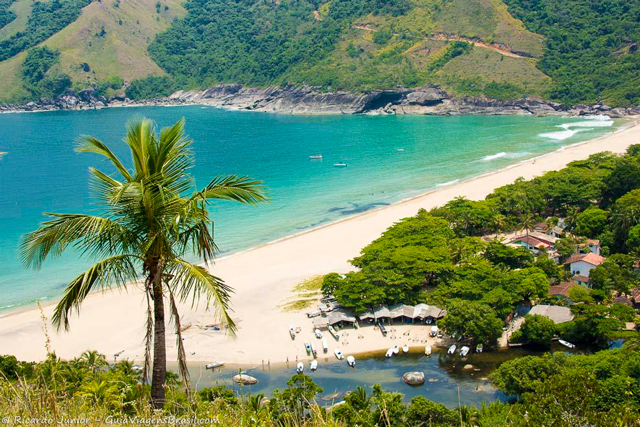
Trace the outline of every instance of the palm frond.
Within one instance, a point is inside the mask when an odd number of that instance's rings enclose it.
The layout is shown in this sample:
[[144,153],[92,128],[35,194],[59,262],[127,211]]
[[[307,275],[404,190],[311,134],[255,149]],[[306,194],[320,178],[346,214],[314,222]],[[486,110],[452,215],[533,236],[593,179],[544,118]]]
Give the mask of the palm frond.
[[21,256],[25,265],[38,269],[41,267],[43,261],[50,255],[55,257],[61,255],[69,245],[73,245],[84,251],[89,251],[95,254],[109,254],[127,252],[136,245],[136,237],[120,224],[107,218],[81,214],[46,214],[55,219],[44,222],[40,228],[23,236],[20,247]]
[[67,285],[62,298],[58,303],[54,311],[52,319],[53,325],[59,329],[62,325],[67,331],[69,327],[69,318],[70,312],[74,309],[78,312],[81,305],[88,294],[93,290],[97,288],[103,289],[115,285],[124,285],[137,279],[136,274],[135,263],[140,258],[134,255],[127,254],[125,255],[119,255],[107,258],[95,264],[77,277]]
[[83,153],[93,153],[101,155],[108,158],[121,175],[127,180],[131,180],[131,176],[129,172],[115,154],[101,141],[94,137],[83,135],[78,141],[76,148],[76,152]]
[[236,326],[230,315],[231,310],[230,305],[230,297],[233,289],[229,286],[221,279],[212,275],[206,268],[192,264],[184,260],[175,258],[168,263],[167,270],[173,279],[170,285],[178,295],[181,301],[185,301],[191,297],[193,306],[197,303],[202,296],[206,299],[207,309],[213,305],[215,315],[226,323],[231,334],[235,336]]
[[265,191],[265,187],[262,181],[254,180],[246,176],[230,175],[225,176],[219,176],[215,178],[201,191],[195,194],[193,198],[201,197],[207,199],[231,200],[251,205],[268,200]]

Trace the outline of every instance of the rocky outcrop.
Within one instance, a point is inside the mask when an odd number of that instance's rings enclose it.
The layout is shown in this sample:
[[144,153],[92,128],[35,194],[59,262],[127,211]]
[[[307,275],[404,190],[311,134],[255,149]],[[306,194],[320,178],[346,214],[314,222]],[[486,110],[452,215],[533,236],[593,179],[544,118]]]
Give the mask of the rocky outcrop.
[[425,376],[423,372],[406,372],[402,377],[402,381],[409,385],[416,386],[418,386],[424,384],[425,380]]
[[239,384],[246,385],[252,385],[258,383],[258,379],[254,377],[244,374],[239,374],[232,377],[233,381]]
[[238,84],[216,86],[207,90],[195,91],[179,91],[171,95],[169,99],[178,103],[200,103],[233,110],[257,111],[290,114],[361,114],[382,115],[401,114],[424,115],[535,115],[539,116],[558,115],[582,115],[603,114],[616,117],[640,113],[640,109],[613,109],[602,104],[588,106],[582,105],[568,108],[556,103],[526,98],[514,101],[500,101],[481,98],[456,98],[437,87],[373,91],[360,94],[344,92],[323,92],[319,88],[307,86],[299,87],[288,86],[284,87],[248,88]]
[[0,105],[0,112],[93,109],[115,106],[178,105],[183,104],[204,104],[232,110],[255,111],[288,114],[359,114],[382,115],[404,114],[419,115],[534,115],[538,116],[559,115],[584,115],[603,114],[615,118],[633,114],[640,114],[640,108],[631,109],[611,108],[603,104],[566,107],[556,103],[526,98],[514,101],[500,101],[482,98],[456,98],[437,87],[372,91],[364,93],[328,92],[316,87],[307,86],[297,87],[293,86],[258,88],[245,87],[240,84],[225,84],[202,90],[178,91],[166,98],[135,101],[117,97],[107,100],[91,88],[68,93],[53,100],[44,99],[22,105]]

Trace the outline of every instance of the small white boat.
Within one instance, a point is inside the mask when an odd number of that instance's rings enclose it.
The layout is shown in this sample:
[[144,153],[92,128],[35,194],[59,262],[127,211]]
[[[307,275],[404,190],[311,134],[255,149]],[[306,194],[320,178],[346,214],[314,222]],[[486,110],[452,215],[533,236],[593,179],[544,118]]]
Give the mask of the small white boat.
[[325,353],[327,353],[328,349],[328,344],[326,338],[323,337],[322,340],[322,345],[324,354]]
[[[132,366],[132,370],[135,372],[142,372],[144,368],[142,366],[135,364]],[[220,363],[219,367],[220,366],[221,366],[225,363]]]
[[465,357],[468,353],[470,349],[468,346],[462,346],[460,350],[460,356]]
[[205,366],[206,369],[214,369],[220,367],[224,365],[224,362],[215,362],[207,364]]
[[304,364],[302,362],[298,362],[296,369],[296,371],[298,374],[303,373],[304,369]]
[[314,333],[315,333],[316,338],[321,339],[322,339],[322,333],[319,329],[315,329]]
[[317,360],[312,360],[310,364],[310,370],[312,371],[316,371],[318,366],[318,364]]
[[438,333],[438,327],[434,325],[435,326],[431,326],[430,336],[432,337],[436,337]]
[[395,345],[393,348],[393,352],[396,356],[399,352],[399,349],[398,345]]
[[328,329],[330,333],[334,338],[337,341],[339,341],[339,338],[340,336],[332,325],[330,325],[329,324]]
[[295,330],[293,326],[290,326],[289,332],[292,340],[294,340],[296,335]]
[[344,356],[342,352],[337,348],[334,351],[334,353],[337,359],[339,360],[343,360],[344,358]]
[[402,347],[403,353],[408,353],[409,351],[409,346],[406,344]]
[[454,344],[450,346],[447,352],[450,355],[454,354],[456,350],[456,345]]
[[321,155],[312,155],[308,157],[311,159],[314,160],[320,160],[324,157]]
[[425,355],[429,357],[431,356],[432,350],[431,346],[427,344],[425,347]]
[[311,351],[314,358],[317,357],[317,351],[314,344],[312,342],[311,345]]
[[307,342],[305,342],[304,345],[305,345],[305,349],[308,355],[311,355],[311,347],[309,343]]
[[355,367],[356,361],[355,363],[355,358],[351,355],[347,357],[347,362],[350,367]]
[[341,162],[334,163],[333,167],[347,167],[348,165],[346,163],[342,162]]
[[483,351],[483,345],[484,344],[481,343],[477,344],[476,349],[476,353],[482,353]]
[[562,345],[564,346],[572,349],[575,348],[575,345],[567,341],[560,339],[558,342]]
[[386,358],[390,358],[392,357],[394,353],[393,352],[393,348],[389,348],[386,353],[385,356]]

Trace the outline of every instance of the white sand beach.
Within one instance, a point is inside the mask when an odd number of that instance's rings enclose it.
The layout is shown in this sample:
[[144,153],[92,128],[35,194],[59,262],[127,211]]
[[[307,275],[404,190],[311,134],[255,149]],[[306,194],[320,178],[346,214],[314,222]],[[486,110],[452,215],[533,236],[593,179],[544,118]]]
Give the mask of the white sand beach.
[[[440,205],[457,196],[465,196],[472,199],[482,199],[495,188],[512,182],[519,177],[529,178],[562,168],[568,163],[601,151],[624,152],[629,145],[640,142],[640,125],[636,125],[608,136],[573,146],[473,179],[456,183],[390,206],[371,211],[259,247],[219,259],[212,270],[236,290],[231,303],[238,326],[237,338],[228,337],[222,332],[204,330],[204,325],[216,323],[213,315],[200,307],[192,310],[189,303],[181,307],[183,325],[192,324],[183,334],[188,360],[205,362],[220,361],[237,364],[275,363],[306,358],[303,341],[313,342],[320,348],[320,342],[314,337],[310,319],[303,312],[284,312],[277,307],[293,296],[292,288],[305,279],[330,272],[345,272],[351,269],[348,260],[357,255],[361,249],[398,220],[416,214],[419,208],[427,209]],[[70,358],[78,356],[87,349],[95,349],[105,354],[112,360],[114,354],[123,351],[121,358],[140,360],[143,353],[145,303],[140,290],[132,286],[126,291],[118,290],[90,295],[83,304],[81,315],[73,317],[70,332],[55,332],[50,324],[51,347],[59,357]],[[23,360],[41,360],[46,356],[43,324],[39,310],[33,306],[18,311],[0,314],[0,354],[12,354]],[[384,349],[396,344],[424,348],[428,326],[399,326],[385,338],[371,326],[356,330],[351,329],[337,342],[326,333],[331,355],[335,346],[339,346],[345,355]],[[167,338],[169,360],[176,358],[175,338],[169,326]],[[288,331],[290,324],[302,329],[295,341],[291,340]],[[51,319],[53,304],[44,305],[44,315]]]

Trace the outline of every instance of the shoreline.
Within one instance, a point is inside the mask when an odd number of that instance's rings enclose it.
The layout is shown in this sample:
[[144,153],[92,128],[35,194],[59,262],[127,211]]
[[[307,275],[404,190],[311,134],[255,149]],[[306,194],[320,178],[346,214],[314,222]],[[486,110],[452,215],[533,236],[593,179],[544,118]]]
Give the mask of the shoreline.
[[[281,237],[243,249],[228,253],[215,259],[213,265],[230,257],[241,255],[256,250],[315,232],[331,226],[352,220],[358,217],[373,213],[398,205],[411,202],[456,185],[468,183],[506,171],[519,165],[537,161],[553,154],[562,152],[566,149],[596,142],[613,136],[639,124],[640,116],[632,116],[619,119],[628,121],[614,131],[598,137],[562,146],[555,150],[509,164],[503,167],[471,177],[458,179],[448,182],[436,184],[432,189],[421,190],[416,194],[400,199],[388,205],[381,206],[359,213],[315,226]],[[61,299],[61,295],[45,297],[41,299],[7,307],[0,307],[0,319],[33,309],[39,301],[43,309],[56,303]],[[134,106],[123,105],[118,107],[125,108]],[[210,267],[202,263],[197,263],[201,266]],[[101,291],[92,291],[91,294],[97,293]],[[166,107],[181,106],[178,104]],[[137,283],[133,283],[132,286],[137,286]]]
[[[334,271],[341,273],[352,269],[347,260],[357,255],[362,248],[398,220],[415,214],[419,208],[427,209],[440,205],[457,196],[482,199],[495,188],[512,182],[520,176],[530,179],[547,171],[560,169],[570,162],[601,151],[623,152],[629,145],[640,142],[640,126],[635,116],[630,122],[608,135],[570,145],[484,174],[430,190],[386,206],[332,222],[219,258],[212,270],[237,291],[232,297],[233,317],[238,322],[238,338],[232,339],[222,333],[204,330],[204,325],[215,323],[214,317],[201,306],[191,311],[190,304],[180,304],[188,362],[226,361],[246,365],[259,365],[262,359],[275,363],[304,358],[303,339],[312,337],[311,323],[303,312],[284,312],[277,307],[292,297],[292,287],[310,277]],[[48,325],[52,347],[59,357],[71,358],[88,349],[96,349],[111,358],[112,354],[124,350],[121,357],[139,361],[143,346],[144,304],[141,291],[132,285],[127,291],[122,289],[91,294],[84,302],[81,316],[73,315],[70,333],[56,332]],[[0,349],[23,360],[41,360],[45,357],[43,327],[38,308],[33,305],[8,310],[0,315]],[[338,345],[345,354],[357,354],[380,350],[404,342],[383,337],[371,327],[365,326],[358,330],[346,330],[351,337],[362,334],[364,338],[337,344],[331,338],[330,353]],[[397,326],[397,329],[425,338],[427,325]],[[292,342],[288,335],[289,325],[301,326],[304,337]],[[169,331],[167,338],[168,361],[176,357],[176,348]],[[50,319],[55,298],[41,305],[45,314]]]

